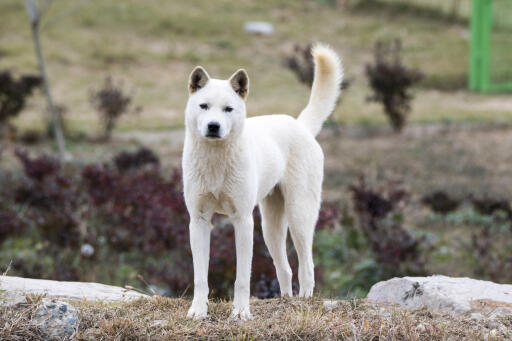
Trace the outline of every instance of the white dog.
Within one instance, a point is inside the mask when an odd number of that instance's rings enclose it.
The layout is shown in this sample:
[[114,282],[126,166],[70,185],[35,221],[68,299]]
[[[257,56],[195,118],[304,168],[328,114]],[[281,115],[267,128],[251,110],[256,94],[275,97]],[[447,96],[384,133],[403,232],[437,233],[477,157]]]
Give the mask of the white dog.
[[323,175],[323,153],[315,137],[319,132],[323,123],[333,110],[340,92],[342,77],[342,66],[339,58],[333,50],[323,45],[317,45],[312,49],[315,65],[315,74],[309,103],[297,119],[287,115],[260,116],[247,119],[245,103],[249,90],[249,79],[245,70],[241,69],[234,73],[229,80],[211,79],[205,70],[199,66],[194,69],[189,78],[189,98],[186,109],[186,132],[182,164],[183,169],[185,200],[190,216],[190,237],[194,270],[194,297],[188,313],[189,318],[200,319],[207,317],[208,295],[208,270],[210,246],[211,219],[214,213],[226,214],[235,227],[236,251],[236,275],[232,316],[244,320],[252,318],[249,307],[251,267],[253,248],[253,208],[258,204],[261,211],[264,239],[274,262],[282,296],[292,296],[292,272],[287,258],[286,241],[288,226],[298,255],[300,292],[300,297],[311,297],[314,289],[314,269],[312,253],[313,236],[321,201],[321,191]]

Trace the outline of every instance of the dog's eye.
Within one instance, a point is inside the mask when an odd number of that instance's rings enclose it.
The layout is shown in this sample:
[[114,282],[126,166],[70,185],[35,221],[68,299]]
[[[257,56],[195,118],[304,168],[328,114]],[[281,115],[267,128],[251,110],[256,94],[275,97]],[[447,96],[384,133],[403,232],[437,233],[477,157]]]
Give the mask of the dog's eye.
[[203,103],[199,105],[201,109],[206,110],[210,109],[209,108],[208,104],[207,103]]
[[234,111],[233,110],[233,108],[229,106],[225,106],[227,107],[224,107],[224,111],[229,113],[230,112]]

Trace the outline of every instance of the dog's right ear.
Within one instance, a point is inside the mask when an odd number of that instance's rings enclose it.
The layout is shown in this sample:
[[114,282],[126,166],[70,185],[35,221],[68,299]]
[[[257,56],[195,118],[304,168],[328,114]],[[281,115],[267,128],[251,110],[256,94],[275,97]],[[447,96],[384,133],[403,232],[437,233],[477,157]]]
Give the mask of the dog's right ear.
[[188,89],[189,87],[189,94],[193,94],[194,93],[205,86],[209,80],[210,78],[208,74],[204,68],[200,66],[196,66],[190,75]]

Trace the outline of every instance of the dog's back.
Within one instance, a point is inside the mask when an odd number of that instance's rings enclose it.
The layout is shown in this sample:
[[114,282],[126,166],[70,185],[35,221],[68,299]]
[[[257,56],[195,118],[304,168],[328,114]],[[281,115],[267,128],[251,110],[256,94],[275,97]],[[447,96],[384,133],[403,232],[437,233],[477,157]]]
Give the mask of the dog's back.
[[313,47],[312,53],[315,64],[315,73],[309,103],[296,120],[288,115],[276,115],[258,116],[247,119],[244,133],[250,142],[252,157],[256,159],[255,163],[259,169],[260,188],[258,198],[260,199],[268,193],[276,183],[291,182],[285,179],[288,170],[292,177],[294,172],[303,167],[315,169],[319,166],[320,170],[313,173],[321,173],[318,177],[321,182],[323,170],[323,153],[315,138],[320,130],[323,123],[332,112],[340,93],[340,85],[342,81],[343,73],[341,62],[337,54],[327,46],[319,44]]

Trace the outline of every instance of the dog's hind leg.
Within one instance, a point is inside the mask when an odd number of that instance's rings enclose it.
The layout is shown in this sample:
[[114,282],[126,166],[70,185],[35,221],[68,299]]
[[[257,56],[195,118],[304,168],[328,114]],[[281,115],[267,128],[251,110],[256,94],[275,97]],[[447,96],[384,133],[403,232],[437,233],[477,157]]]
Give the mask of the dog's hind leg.
[[[314,268],[312,250],[314,231],[318,216],[320,205],[322,174],[313,177],[310,172],[307,176],[294,176],[291,181],[287,183],[283,191],[285,202],[285,209],[286,217],[290,227],[291,236],[298,256],[299,266],[299,282],[300,286],[299,297],[312,297],[314,286]],[[315,166],[311,166],[309,171],[314,170]]]
[[284,206],[284,200],[280,189],[277,186],[272,193],[266,197],[259,205],[262,217],[262,224],[263,236],[266,244],[274,263],[282,297],[286,295],[292,297],[292,272],[288,261],[286,248],[287,228]]

